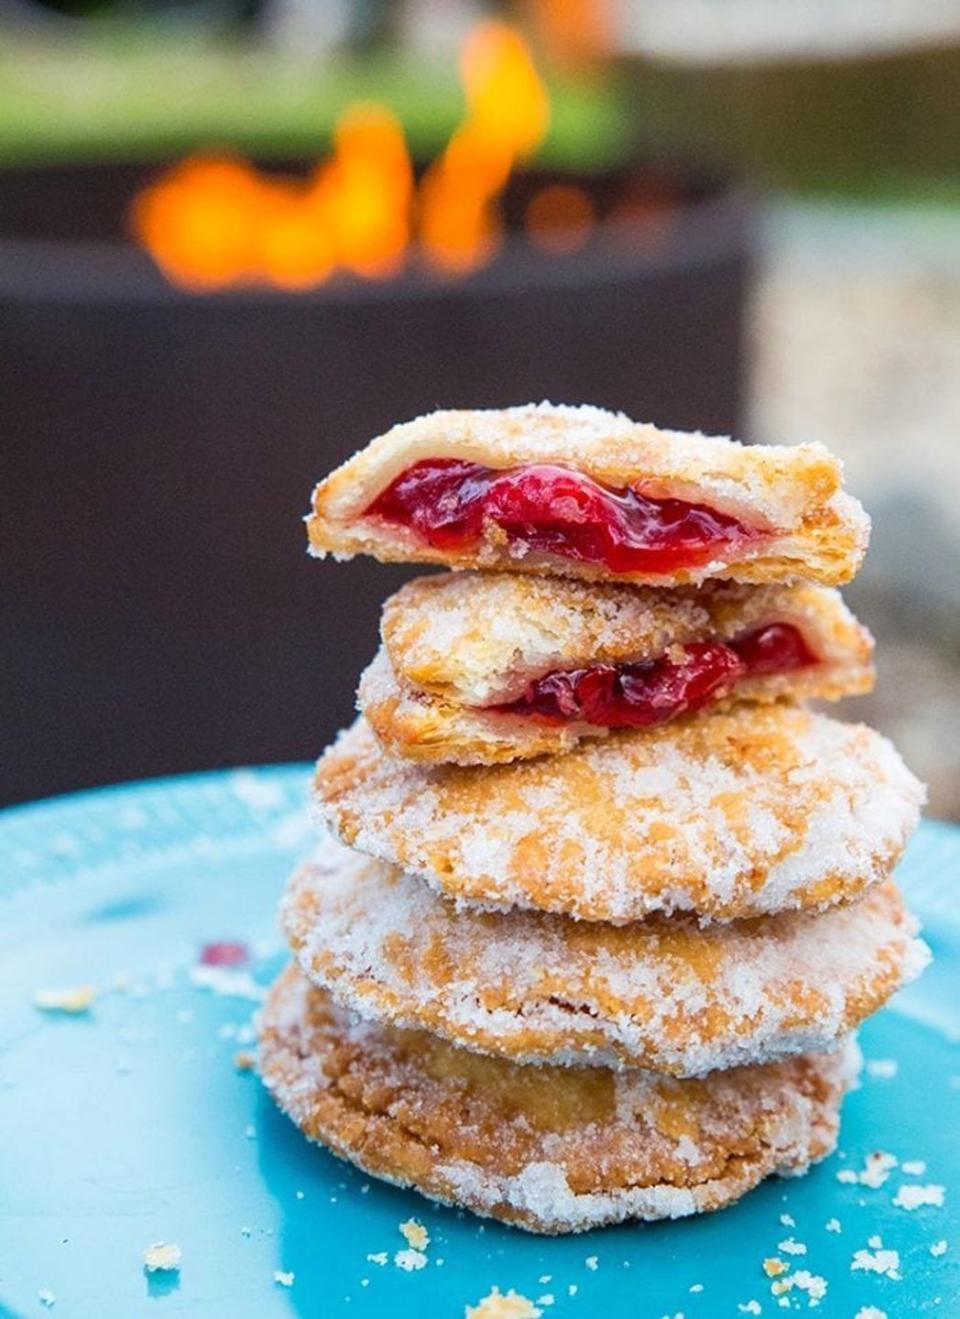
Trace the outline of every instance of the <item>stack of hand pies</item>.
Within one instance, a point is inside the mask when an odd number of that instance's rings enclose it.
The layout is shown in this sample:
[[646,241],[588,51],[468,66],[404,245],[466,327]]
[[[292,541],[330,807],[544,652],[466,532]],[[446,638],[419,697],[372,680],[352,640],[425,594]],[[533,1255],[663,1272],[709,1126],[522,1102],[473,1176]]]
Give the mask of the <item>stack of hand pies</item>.
[[460,570],[411,580],[383,608],[382,648],[360,681],[360,718],[319,760],[314,789],[317,814],[333,831],[292,879],[281,910],[294,957],[262,1011],[261,1071],[276,1100],[308,1136],[378,1177],[538,1232],[577,1231],[618,1220],[677,1218],[728,1204],[771,1173],[800,1173],[835,1147],[841,1098],[858,1071],[854,1028],[924,966],[928,953],[890,875],[918,819],[923,790],[884,737],[809,709],[804,702],[866,692],[873,681],[871,638],[831,588],[852,578],[864,554],[869,526],[861,506],[841,489],[840,464],[820,446],[745,447],[726,439],[662,431],[595,408],[541,405],[494,411],[444,411],[392,429],[318,485],[308,526],[314,553],[436,563]]

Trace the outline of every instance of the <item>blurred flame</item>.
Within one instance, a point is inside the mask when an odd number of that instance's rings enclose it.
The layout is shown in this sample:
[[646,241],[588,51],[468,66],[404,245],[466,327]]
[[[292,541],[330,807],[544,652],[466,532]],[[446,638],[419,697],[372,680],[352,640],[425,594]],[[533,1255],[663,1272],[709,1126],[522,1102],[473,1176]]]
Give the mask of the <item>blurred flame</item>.
[[522,36],[507,24],[489,20],[476,26],[467,38],[461,57],[461,74],[469,113],[441,156],[428,169],[421,184],[419,214],[420,240],[427,262],[445,273],[464,273],[488,261],[499,241],[503,226],[495,206],[516,160],[529,156],[543,139],[549,122],[549,101]]
[[263,174],[243,161],[218,157],[196,157],[174,167],[136,198],[131,213],[133,232],[171,281],[199,291],[238,283],[267,283],[294,290],[320,284],[337,268],[371,279],[386,279],[401,269],[412,240],[414,215],[424,259],[438,271],[453,274],[475,270],[497,249],[503,227],[496,203],[517,161],[529,157],[545,136],[550,114],[547,93],[521,35],[506,23],[485,20],[468,34],[459,62],[468,113],[439,158],[427,170],[416,195],[411,161],[400,123],[385,107],[361,103],[349,107],[335,125],[332,154],[306,182]]

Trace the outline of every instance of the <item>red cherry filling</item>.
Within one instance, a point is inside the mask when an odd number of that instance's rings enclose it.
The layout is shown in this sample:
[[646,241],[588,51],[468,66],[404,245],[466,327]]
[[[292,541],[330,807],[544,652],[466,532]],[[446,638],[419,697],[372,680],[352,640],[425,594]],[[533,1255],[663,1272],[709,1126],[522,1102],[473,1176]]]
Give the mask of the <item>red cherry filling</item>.
[[632,488],[611,489],[572,469],[550,464],[499,470],[453,458],[419,461],[396,478],[367,509],[365,516],[378,516],[391,523],[410,528],[430,546],[445,550],[467,549],[481,540],[485,523],[492,522],[505,532],[510,543],[570,559],[602,566],[614,572],[663,573],[708,562],[725,549],[762,534],[725,513],[678,499],[653,499]]
[[798,629],[788,624],[769,624],[728,643],[716,642],[696,643],[684,647],[684,659],[677,664],[665,656],[641,663],[618,665],[601,664],[575,670],[553,672],[530,684],[523,698],[494,708],[503,713],[527,715],[549,723],[580,722],[609,728],[653,726],[710,704],[739,680],[756,674],[785,673],[817,662]]

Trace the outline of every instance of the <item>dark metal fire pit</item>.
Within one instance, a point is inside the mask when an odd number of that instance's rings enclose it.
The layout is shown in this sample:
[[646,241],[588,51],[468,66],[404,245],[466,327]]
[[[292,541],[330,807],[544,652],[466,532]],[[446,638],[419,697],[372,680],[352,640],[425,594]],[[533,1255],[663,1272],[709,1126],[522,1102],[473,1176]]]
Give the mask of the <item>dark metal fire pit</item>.
[[[14,170],[0,178],[0,422],[8,456],[3,710],[8,750],[0,763],[0,796],[8,800],[139,775],[234,763],[310,756],[350,717],[355,677],[374,649],[380,600],[408,574],[363,562],[339,567],[308,562],[298,516],[314,481],[370,436],[393,423],[439,406],[492,406],[538,399],[594,402],[662,423],[725,432],[737,428],[742,368],[742,320],[749,265],[751,207],[742,195],[708,183],[683,184],[675,213],[656,244],[616,241],[602,230],[574,257],[549,256],[511,239],[489,268],[451,284],[414,271],[385,284],[338,280],[309,293],[241,292],[196,296],[169,287],[145,256],[122,240],[125,205],[148,175],[137,168]],[[531,181],[519,179],[507,201],[508,218]]]

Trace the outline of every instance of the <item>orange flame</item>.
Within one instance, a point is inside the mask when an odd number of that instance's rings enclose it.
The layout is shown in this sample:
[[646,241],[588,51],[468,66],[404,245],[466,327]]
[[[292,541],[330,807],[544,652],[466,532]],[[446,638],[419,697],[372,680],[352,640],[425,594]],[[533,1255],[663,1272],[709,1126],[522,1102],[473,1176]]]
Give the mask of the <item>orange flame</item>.
[[467,119],[454,134],[444,153],[426,172],[420,190],[420,239],[426,259],[437,269],[449,273],[464,273],[486,262],[498,244],[502,225],[494,207],[516,161],[531,154],[542,140],[549,122],[549,102],[526,46],[519,34],[506,24],[490,21],[476,26],[466,40],[461,59],[461,72],[468,108]]
[[549,99],[521,35],[507,24],[489,20],[474,27],[464,45],[460,65],[468,112],[440,157],[427,170],[416,197],[412,165],[401,126],[387,109],[367,103],[350,106],[335,125],[332,154],[305,182],[262,174],[243,161],[216,157],[193,158],[174,167],[136,198],[130,215],[134,233],[170,280],[193,290],[214,289],[237,283],[267,283],[295,290],[319,284],[338,268],[371,279],[389,278],[401,269],[412,241],[414,214],[424,259],[439,272],[464,273],[484,263],[496,248],[503,227],[496,204],[516,162],[529,156],[541,142],[549,122]]

